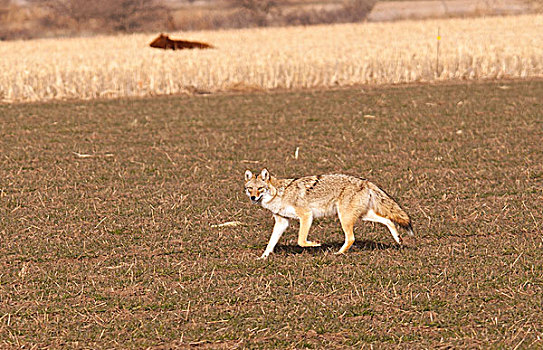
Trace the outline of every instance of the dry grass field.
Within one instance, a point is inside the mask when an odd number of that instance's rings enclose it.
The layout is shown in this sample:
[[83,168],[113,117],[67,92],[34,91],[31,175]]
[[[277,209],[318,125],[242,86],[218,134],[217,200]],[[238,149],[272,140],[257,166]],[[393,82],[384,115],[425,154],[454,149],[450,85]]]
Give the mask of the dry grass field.
[[[0,102],[39,101],[58,99],[90,99],[100,97],[150,96],[184,93],[242,90],[257,90],[346,86],[362,84],[390,84],[412,82],[539,77],[543,76],[543,15],[527,15],[523,16],[465,19],[452,19],[387,23],[344,24],[339,25],[181,33],[174,36],[208,42],[218,48],[213,50],[193,51],[160,51],[147,46],[155,35],[133,35],[102,37],[0,42]],[[437,63],[437,36],[438,28],[441,34],[439,58]]]
[[[542,121],[543,81],[443,84],[239,94],[227,94],[0,105],[0,348],[51,348],[150,348],[265,349],[288,348],[493,348],[526,349],[543,347],[543,182]],[[343,234],[336,219],[316,221],[309,236],[326,244],[317,250],[296,247],[296,223],[287,231],[269,261],[256,260],[265,247],[274,222],[268,212],[250,204],[243,192],[243,174],[246,168],[257,170],[264,166],[280,177],[339,171],[372,179],[395,197],[413,217],[417,235],[399,250],[384,227],[360,222],[356,227],[357,242],[344,257],[332,254],[342,245]],[[152,53],[153,59],[168,61],[176,57],[212,57],[205,53]],[[229,221],[241,221],[241,227],[213,227]],[[106,75],[97,77],[96,87],[105,84]],[[111,63],[104,71],[124,68]]]

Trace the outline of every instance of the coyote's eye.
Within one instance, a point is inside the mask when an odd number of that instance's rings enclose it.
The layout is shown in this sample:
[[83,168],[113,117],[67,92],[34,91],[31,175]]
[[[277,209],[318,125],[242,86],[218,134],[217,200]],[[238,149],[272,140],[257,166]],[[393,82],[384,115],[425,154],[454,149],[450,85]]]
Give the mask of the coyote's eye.
[[258,190],[260,192],[264,191],[265,188],[263,187],[259,187]]

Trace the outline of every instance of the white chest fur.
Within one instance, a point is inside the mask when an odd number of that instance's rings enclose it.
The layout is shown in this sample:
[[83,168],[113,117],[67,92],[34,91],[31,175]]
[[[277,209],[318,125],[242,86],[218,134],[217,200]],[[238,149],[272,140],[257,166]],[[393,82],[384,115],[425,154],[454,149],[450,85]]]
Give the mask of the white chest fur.
[[296,214],[294,207],[282,203],[280,199],[272,197],[268,195],[264,195],[261,203],[263,207],[271,211],[275,214],[285,217],[289,218],[300,219]]

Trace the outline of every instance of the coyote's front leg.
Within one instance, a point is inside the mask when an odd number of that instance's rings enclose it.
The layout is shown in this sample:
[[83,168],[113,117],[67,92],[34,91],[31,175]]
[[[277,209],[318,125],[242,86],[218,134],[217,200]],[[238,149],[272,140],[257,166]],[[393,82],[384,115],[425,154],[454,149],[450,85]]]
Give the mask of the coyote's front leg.
[[317,247],[321,245],[320,243],[308,241],[307,240],[310,228],[312,224],[313,216],[311,210],[302,210],[300,209],[295,211],[300,220],[300,225],[298,239],[298,245],[302,247]]
[[263,259],[267,258],[270,253],[272,253],[274,248],[281,236],[287,228],[289,224],[288,219],[278,215],[274,214],[273,216],[275,220],[275,224],[273,230],[270,240],[263,254],[259,259]]

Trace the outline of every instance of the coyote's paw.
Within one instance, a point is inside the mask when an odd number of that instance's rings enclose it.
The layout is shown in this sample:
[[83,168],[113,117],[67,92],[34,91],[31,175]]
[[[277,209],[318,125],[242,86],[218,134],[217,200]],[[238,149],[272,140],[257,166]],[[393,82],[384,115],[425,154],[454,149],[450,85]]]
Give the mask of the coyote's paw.
[[262,260],[266,259],[269,255],[271,253],[264,252],[261,256],[256,259],[258,260]]
[[307,242],[302,242],[298,244],[302,247],[317,247],[321,246],[321,243],[317,242],[305,241]]

